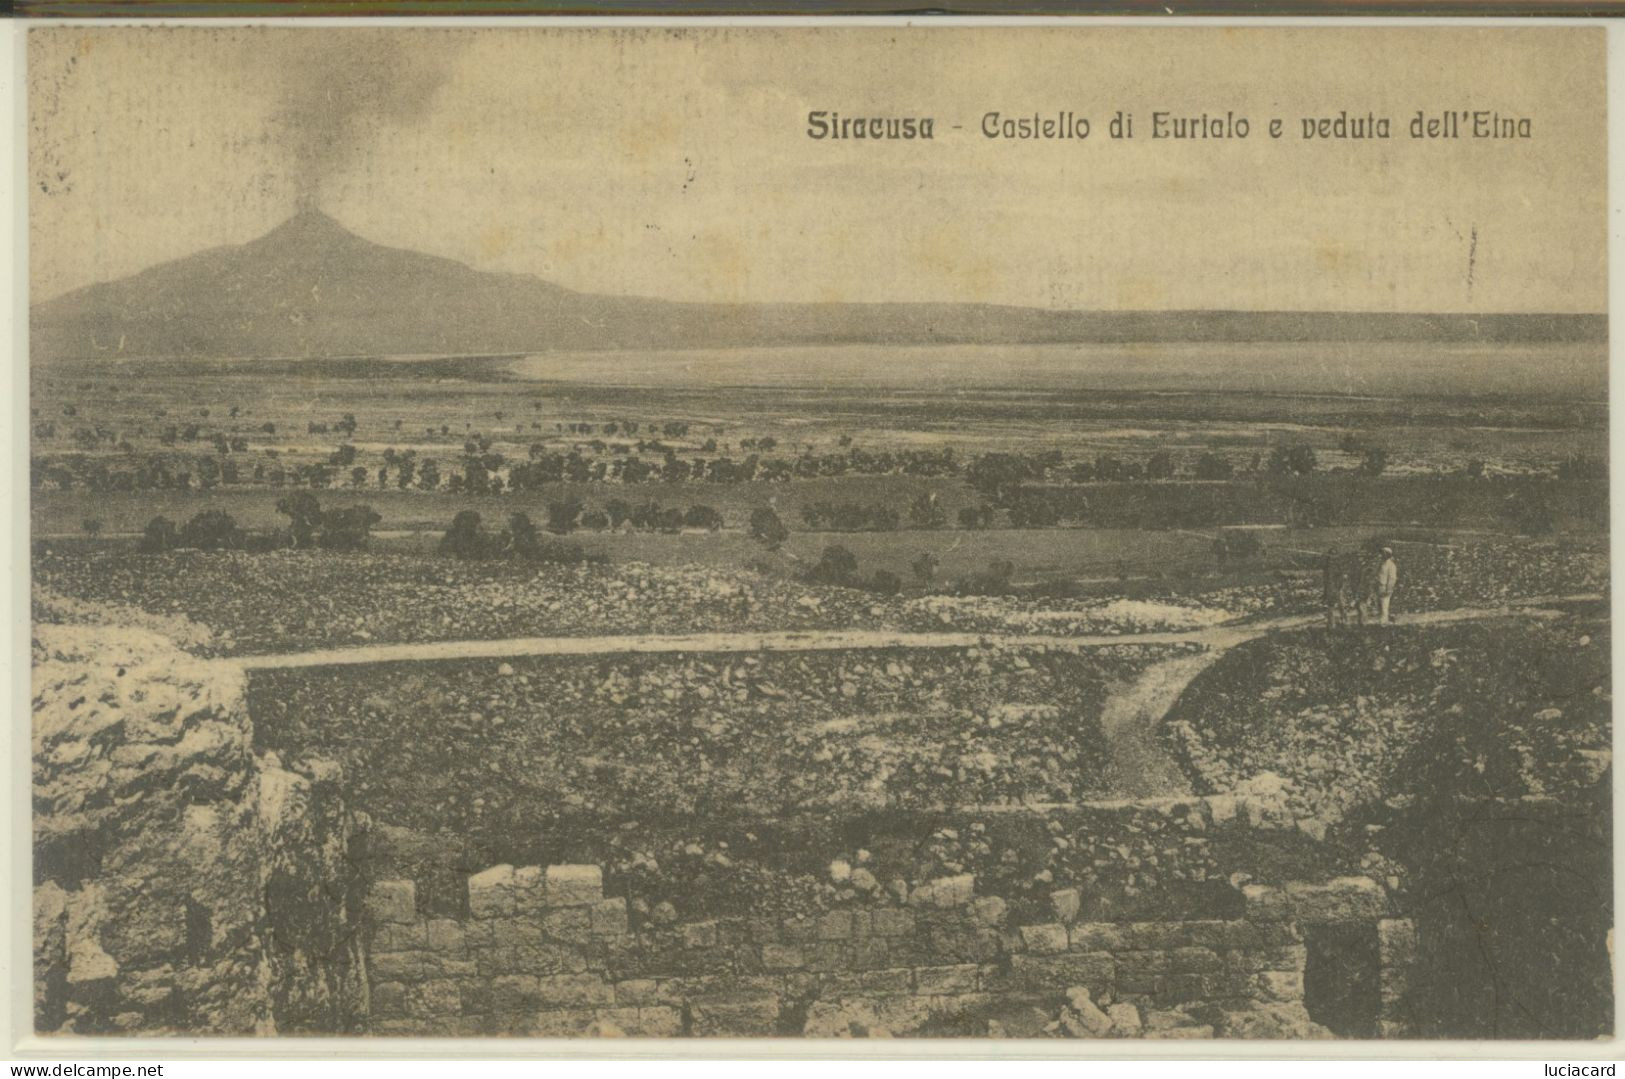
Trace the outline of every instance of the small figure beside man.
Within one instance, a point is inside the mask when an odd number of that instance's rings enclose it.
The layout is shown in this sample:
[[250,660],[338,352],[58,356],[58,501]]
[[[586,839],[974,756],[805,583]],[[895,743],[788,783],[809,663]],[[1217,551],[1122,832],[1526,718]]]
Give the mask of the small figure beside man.
[[1338,625],[1348,625],[1350,613],[1359,624],[1364,625],[1366,605],[1369,601],[1380,624],[1391,624],[1391,600],[1397,584],[1397,567],[1391,546],[1382,546],[1380,563],[1374,565],[1368,554],[1357,552],[1341,554],[1329,549],[1323,558],[1323,600],[1328,628]]
[[1357,573],[1357,559],[1339,555],[1335,550],[1328,548],[1323,559],[1323,600],[1327,628],[1342,624],[1347,624],[1350,611],[1360,618],[1359,604],[1354,601],[1354,588],[1350,580],[1351,566]]

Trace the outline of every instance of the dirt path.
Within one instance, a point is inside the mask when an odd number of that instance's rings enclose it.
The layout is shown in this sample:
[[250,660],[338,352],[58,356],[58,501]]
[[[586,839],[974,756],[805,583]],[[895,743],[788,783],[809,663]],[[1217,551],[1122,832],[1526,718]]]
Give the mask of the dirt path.
[[[365,645],[287,653],[229,657],[215,662],[248,670],[492,658],[654,653],[733,653],[767,651],[824,651],[992,647],[1082,650],[1120,645],[1197,644],[1209,649],[1224,649],[1270,632],[1298,629],[1320,622],[1316,615],[1297,615],[1190,630],[1072,636],[1053,634],[1019,634],[869,630],[827,630],[649,635],[556,636]],[[1459,621],[1501,617],[1514,613],[1539,616],[1541,606],[1601,598],[1595,595],[1523,599],[1499,608],[1468,608],[1401,615],[1395,621],[1401,625]]]
[[1105,779],[1109,790],[1122,797],[1139,798],[1169,797],[1191,793],[1182,770],[1160,745],[1159,732],[1161,720],[1181,696],[1189,683],[1202,671],[1214,663],[1227,649],[1212,648],[1151,665],[1135,681],[1116,688],[1105,701],[1100,717],[1108,752]]
[[992,646],[1023,648],[1044,647],[1073,650],[1121,645],[1174,644],[1198,640],[1208,631],[1079,636],[991,634],[964,632],[916,632],[877,630],[816,630],[771,632],[517,638],[355,646],[288,654],[243,656],[223,661],[248,669],[275,669],[320,666],[490,658],[650,653],[713,653],[831,651],[894,649],[953,649]]
[[[1141,799],[1187,795],[1191,792],[1183,771],[1163,747],[1159,735],[1162,720],[1197,675],[1217,661],[1230,647],[1263,633],[1233,635],[1229,640],[1210,638],[1204,651],[1151,665],[1134,682],[1116,688],[1103,704],[1101,720],[1108,751],[1106,777],[1110,789],[1119,796]],[[1594,596],[1544,597],[1517,602],[1499,611],[1471,609],[1419,612],[1396,619],[1399,624],[1423,625],[1464,621],[1511,614],[1514,608],[1525,617],[1548,617],[1556,614],[1542,605],[1601,598]],[[1294,628],[1287,619],[1261,625],[1264,632]],[[1320,619],[1300,618],[1294,624],[1299,627],[1315,623]]]

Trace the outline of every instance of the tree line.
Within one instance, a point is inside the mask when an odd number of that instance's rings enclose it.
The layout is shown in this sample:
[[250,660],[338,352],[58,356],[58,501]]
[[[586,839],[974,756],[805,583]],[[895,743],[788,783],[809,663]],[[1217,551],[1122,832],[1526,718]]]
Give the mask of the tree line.
[[[636,449],[618,443],[610,456],[533,444],[526,459],[513,459],[494,449],[490,437],[473,434],[447,463],[409,449],[385,448],[376,466],[361,464],[356,446],[342,441],[323,459],[285,462],[274,449],[261,459],[240,460],[245,440],[214,434],[215,454],[174,453],[103,455],[80,453],[34,456],[30,462],[33,489],[112,491],[212,489],[221,486],[324,489],[434,491],[489,496],[566,484],[604,483],[618,485],[775,483],[856,475],[900,475],[927,478],[959,478],[996,507],[1007,508],[1023,488],[1169,482],[1179,479],[1221,483],[1241,476],[1302,477],[1322,471],[1314,448],[1300,443],[1279,445],[1240,468],[1227,456],[1206,450],[1182,471],[1169,450],[1158,450],[1139,460],[1104,453],[1087,460],[1067,460],[1059,450],[1026,453],[1001,451],[961,457],[948,446],[940,450],[867,451],[857,447],[785,458],[754,452],[737,459],[727,455],[686,457],[661,442],[639,443]],[[1607,462],[1578,453],[1557,461],[1551,473],[1563,480],[1607,479]],[[1370,478],[1385,474],[1389,465],[1387,451],[1349,437],[1340,448],[1361,458],[1353,472]],[[1475,458],[1461,470],[1467,478],[1483,478],[1486,464]],[[777,444],[765,438],[743,441],[759,447]],[[839,517],[843,508],[831,505],[826,516]],[[865,527],[886,529],[883,521]]]

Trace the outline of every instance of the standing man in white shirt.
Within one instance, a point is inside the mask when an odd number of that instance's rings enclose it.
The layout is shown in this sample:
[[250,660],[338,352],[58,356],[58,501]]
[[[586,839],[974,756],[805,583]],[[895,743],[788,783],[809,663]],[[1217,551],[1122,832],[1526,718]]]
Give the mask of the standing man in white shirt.
[[1397,583],[1397,568],[1392,547],[1385,546],[1382,550],[1383,561],[1378,572],[1378,590],[1380,609],[1379,622],[1385,625],[1390,623],[1390,607],[1391,599]]

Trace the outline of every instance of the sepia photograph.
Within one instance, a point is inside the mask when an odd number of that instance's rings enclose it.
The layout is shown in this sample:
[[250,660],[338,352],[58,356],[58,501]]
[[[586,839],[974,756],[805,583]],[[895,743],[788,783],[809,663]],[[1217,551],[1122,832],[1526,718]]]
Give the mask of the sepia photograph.
[[144,1037],[960,1039],[1029,1041],[1049,1053],[1128,1040],[1592,1040],[1614,1037],[1605,31],[1554,26],[685,25],[39,27],[26,32],[26,149],[34,1033],[55,1044]]

